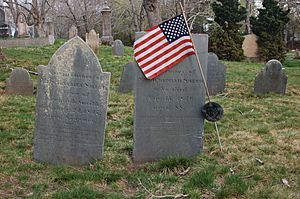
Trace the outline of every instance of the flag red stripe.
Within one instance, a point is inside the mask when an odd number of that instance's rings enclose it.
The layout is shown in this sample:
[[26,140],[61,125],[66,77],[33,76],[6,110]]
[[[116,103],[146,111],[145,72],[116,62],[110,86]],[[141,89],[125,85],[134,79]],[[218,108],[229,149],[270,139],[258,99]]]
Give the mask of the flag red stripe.
[[144,31],[146,32],[150,32],[154,30],[160,26],[155,26],[151,28],[146,30]]
[[162,31],[160,30],[155,33],[151,35],[145,39],[137,43],[136,44],[135,46],[134,44],[134,48],[138,48],[144,44],[158,35],[162,33]]
[[143,72],[146,74],[154,70],[166,62],[174,58],[180,54],[181,53],[191,48],[191,46],[188,46],[181,49],[181,50],[173,54],[169,57],[160,62],[149,69]]
[[[162,57],[174,50],[175,50],[182,45],[188,42],[187,40],[182,40],[182,41],[172,47],[164,52],[155,57],[147,62],[139,66],[142,68],[143,68],[147,65],[151,64],[153,61],[157,60]],[[155,53],[157,52],[152,52],[146,55],[149,57]],[[185,47],[192,48],[193,48],[192,44],[188,46]],[[139,60],[137,60],[137,62],[142,62]],[[190,42],[192,41],[190,40],[189,40]]]
[[157,51],[161,50],[167,46],[170,45],[169,42],[167,42],[162,45],[154,49],[150,52],[149,53],[144,55],[144,56],[137,60],[135,61],[140,62],[141,62],[150,56],[151,56],[157,52]]
[[[146,47],[140,50],[135,53],[134,54],[135,57],[139,56],[140,54],[148,50],[148,49],[161,42],[164,40],[165,40],[165,36],[160,37],[162,38],[157,39],[157,40]],[[136,48],[135,46],[134,48]]]
[[148,79],[153,79],[166,71],[171,68],[178,64],[180,62],[187,57],[192,55],[196,53],[193,52],[190,52],[181,57],[170,65],[164,68],[156,73],[149,77],[145,77]]

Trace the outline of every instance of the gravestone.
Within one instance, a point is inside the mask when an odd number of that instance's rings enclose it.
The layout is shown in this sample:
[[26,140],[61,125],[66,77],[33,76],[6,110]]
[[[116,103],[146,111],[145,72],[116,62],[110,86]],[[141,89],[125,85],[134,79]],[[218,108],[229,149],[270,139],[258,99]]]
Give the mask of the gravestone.
[[110,78],[110,73],[103,72],[97,57],[81,38],[77,37],[70,40],[57,50],[51,59],[48,66],[39,66],[39,83],[37,93],[36,116],[36,121],[34,147],[34,159],[40,162],[44,162],[52,164],[87,165],[96,160],[102,158],[104,137],[104,132],[106,120],[108,97]]
[[263,94],[271,92],[274,92],[283,95],[285,94],[288,77],[285,73],[284,68],[283,70],[282,65],[279,61],[275,60],[269,60],[264,69],[259,73],[257,75],[255,79],[254,88],[254,92],[259,94]]
[[[164,73],[152,80],[147,80],[139,68],[135,66],[136,74],[134,90],[135,95],[134,144],[133,157],[135,162],[143,162],[152,161],[171,156],[182,156],[189,157],[198,154],[202,151],[203,147],[204,119],[201,113],[201,109],[205,103],[205,91],[202,79],[195,55],[186,58],[178,64]],[[203,34],[193,35],[200,58],[201,63],[205,73],[207,65],[208,45],[208,36]],[[140,38],[143,33],[136,33],[136,39]]]
[[5,14],[4,10],[0,8],[0,26],[4,25],[5,23]]
[[207,84],[210,96],[211,95],[216,95],[221,93],[225,90],[226,76],[226,66],[220,61],[219,60],[216,54],[212,53],[209,53],[208,56],[207,75]]
[[73,24],[69,30],[69,35],[68,33],[69,39],[71,39],[78,35],[78,30],[76,26],[74,25]]
[[136,63],[134,62],[130,62],[123,67],[123,71],[121,76],[120,83],[119,92],[123,93],[127,93],[133,91],[134,84],[135,72],[135,68],[138,67]]
[[257,39],[258,39],[256,35],[254,34],[249,34],[244,37],[244,41],[243,42],[242,47],[244,54],[244,55],[248,60],[252,61],[257,60],[259,58],[258,49]]
[[116,40],[113,42],[112,49],[113,55],[118,56],[124,56],[124,46],[121,40]]
[[101,11],[102,19],[102,32],[101,43],[104,45],[112,45],[113,41],[112,30],[112,19],[111,21],[112,16],[112,12],[108,5],[108,3],[109,2],[105,1],[104,5]]
[[54,35],[48,35],[49,44],[52,45],[55,43],[55,39]]
[[6,94],[10,94],[29,95],[33,95],[34,86],[33,88],[33,82],[30,78],[28,71],[22,68],[15,68],[12,72],[10,76],[11,77],[6,80],[6,85],[5,92]]
[[99,38],[99,34],[96,33],[94,29],[93,29],[88,33],[86,33],[86,42],[89,46],[94,52],[96,54],[97,54],[99,47],[100,40]]
[[21,37],[23,36],[27,36],[27,28],[26,19],[24,15],[25,14],[19,14],[18,19],[17,25],[18,27],[18,36]]

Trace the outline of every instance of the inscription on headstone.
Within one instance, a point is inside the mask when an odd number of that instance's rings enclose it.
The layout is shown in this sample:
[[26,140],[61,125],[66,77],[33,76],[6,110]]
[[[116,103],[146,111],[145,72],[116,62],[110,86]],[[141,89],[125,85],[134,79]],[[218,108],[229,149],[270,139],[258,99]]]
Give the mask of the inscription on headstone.
[[99,34],[96,33],[94,29],[93,29],[88,33],[86,33],[86,42],[95,53],[97,54],[99,47],[100,40],[99,38]]
[[102,72],[100,64],[96,56],[83,40],[76,36],[60,47],[51,59],[48,66],[39,66],[39,84],[37,93],[36,116],[36,122],[34,146],[34,159],[38,161],[54,164],[85,165],[97,159],[102,158],[104,137],[108,99],[110,77],[110,73]]
[[33,91],[34,89],[32,80],[30,78],[28,71],[22,68],[15,68],[12,72],[9,78],[6,80],[6,84],[5,93],[10,94],[29,95],[33,95]]
[[223,92],[225,88],[226,80],[226,66],[220,61],[219,60],[216,54],[212,53],[209,53],[208,56],[207,76],[207,83],[210,96],[211,95],[215,95]]
[[[194,55],[185,59],[177,65],[170,69],[153,80],[146,80],[140,69],[135,67],[136,72],[135,87],[135,108],[134,131],[134,144],[133,157],[135,162],[141,162],[152,161],[171,156],[192,156],[201,152],[203,147],[203,131],[204,119],[201,113],[201,110],[205,103],[205,91],[199,68]],[[193,35],[197,47],[203,69],[206,69],[207,65],[208,35]],[[143,33],[137,33],[137,40]]]
[[288,77],[285,73],[286,72],[282,69],[282,65],[279,61],[275,60],[269,60],[264,69],[259,73],[257,75],[255,79],[254,88],[254,92],[257,93],[263,94],[271,92],[280,93],[278,94],[284,95],[286,91],[286,88]]
[[134,84],[135,72],[135,68],[138,67],[136,63],[134,62],[130,62],[123,67],[123,71],[121,76],[120,83],[119,92],[124,93],[130,92],[133,91]]
[[121,40],[115,40],[113,43],[112,49],[113,53],[113,55],[119,56],[123,56],[124,54],[124,46]]

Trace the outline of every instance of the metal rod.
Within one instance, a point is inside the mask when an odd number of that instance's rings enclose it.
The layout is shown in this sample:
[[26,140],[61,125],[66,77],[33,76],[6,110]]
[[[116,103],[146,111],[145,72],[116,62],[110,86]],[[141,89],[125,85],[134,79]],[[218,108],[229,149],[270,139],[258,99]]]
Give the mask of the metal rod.
[[218,127],[217,122],[214,122],[216,131],[217,132],[217,136],[220,148],[221,152],[223,152],[223,149],[222,144],[220,138]]

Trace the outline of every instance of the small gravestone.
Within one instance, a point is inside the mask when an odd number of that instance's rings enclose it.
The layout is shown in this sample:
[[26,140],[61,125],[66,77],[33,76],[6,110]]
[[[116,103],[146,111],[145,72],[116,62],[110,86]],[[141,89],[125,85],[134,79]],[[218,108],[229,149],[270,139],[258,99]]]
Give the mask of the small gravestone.
[[48,35],[49,44],[52,45],[55,43],[55,39],[54,35]]
[[78,35],[78,30],[76,26],[74,25],[73,24],[69,30],[68,36],[70,40],[71,39]]
[[48,66],[39,66],[39,82],[37,94],[36,115],[36,121],[34,147],[34,159],[40,162],[44,162],[52,164],[87,165],[96,160],[102,158],[107,108],[110,77],[110,73],[102,72],[100,64],[96,56],[83,40],[78,37],[74,37],[58,49],[51,59]]
[[86,42],[94,52],[95,53],[97,54],[99,47],[100,40],[99,38],[99,34],[96,33],[94,29],[93,29],[88,33],[86,33]]
[[115,40],[113,43],[112,49],[113,53],[113,55],[118,56],[123,56],[124,54],[124,46],[121,40]]
[[254,88],[254,92],[259,94],[263,94],[271,92],[278,93],[282,95],[284,95],[286,91],[286,88],[288,77],[282,67],[282,65],[279,61],[275,60],[269,60],[264,69],[259,73],[257,75],[255,79]]
[[[136,71],[134,91],[135,95],[134,142],[133,158],[135,162],[141,162],[152,161],[171,156],[181,156],[188,157],[196,155],[202,151],[203,147],[204,119],[201,113],[201,110],[205,103],[205,90],[203,85],[203,81],[196,59],[195,54],[186,58],[178,64],[164,73],[152,80],[147,80],[138,66],[134,67]],[[208,36],[203,34],[201,35],[193,35],[204,72],[206,71],[208,50]],[[137,33],[136,39],[140,38],[143,33]]]
[[134,62],[130,62],[123,67],[123,71],[121,76],[120,83],[119,92],[123,93],[127,93],[132,91],[134,86],[135,70],[136,67],[138,67],[136,63]]
[[242,47],[244,54],[245,57],[250,61],[254,61],[258,59],[259,58],[258,49],[257,39],[258,39],[256,35],[254,34],[249,34],[244,37],[244,41],[243,42]]
[[22,68],[15,68],[12,72],[10,76],[11,77],[6,80],[6,84],[5,93],[10,94],[29,95],[33,95],[34,85],[33,87],[33,82],[30,78],[28,71]]
[[225,88],[226,76],[226,66],[222,63],[219,60],[216,54],[212,53],[209,53],[208,56],[207,76],[207,84],[210,96],[211,95],[215,95],[219,94],[223,92]]

